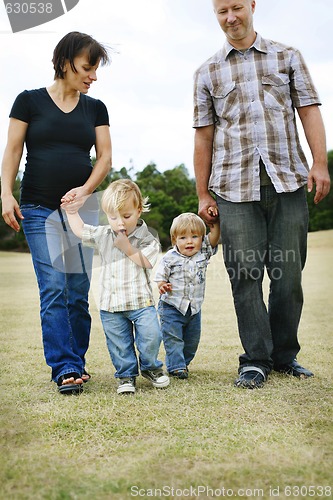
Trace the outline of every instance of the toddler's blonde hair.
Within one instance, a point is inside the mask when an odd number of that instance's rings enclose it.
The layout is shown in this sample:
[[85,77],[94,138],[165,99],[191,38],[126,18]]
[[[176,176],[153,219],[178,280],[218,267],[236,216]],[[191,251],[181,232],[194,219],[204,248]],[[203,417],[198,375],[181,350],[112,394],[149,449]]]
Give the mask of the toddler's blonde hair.
[[104,192],[101,201],[101,207],[106,214],[121,210],[131,196],[133,199],[134,206],[143,212],[148,212],[150,208],[148,201],[148,197],[143,197],[138,185],[130,179],[120,179],[110,183],[110,184]]
[[204,237],[206,233],[206,227],[204,221],[197,215],[193,213],[182,213],[173,220],[170,230],[170,235],[172,244],[175,245],[177,237],[183,235],[188,229],[193,233],[199,234],[200,236]]

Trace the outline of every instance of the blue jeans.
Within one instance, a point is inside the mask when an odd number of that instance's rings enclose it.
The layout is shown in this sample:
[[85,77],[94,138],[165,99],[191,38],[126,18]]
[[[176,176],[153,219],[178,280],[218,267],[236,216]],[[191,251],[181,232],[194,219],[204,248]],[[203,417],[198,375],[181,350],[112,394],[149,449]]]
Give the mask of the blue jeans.
[[193,359],[197,351],[200,339],[201,331],[201,311],[191,316],[190,306],[185,316],[173,306],[161,300],[159,300],[158,310],[160,318],[162,334],[166,355],[166,366],[169,373],[181,369],[185,369]]
[[[161,333],[156,310],[154,306],[150,306],[142,309],[117,312],[110,312],[101,310],[100,315],[106,338],[107,345],[111,359],[116,370],[115,377],[118,378],[135,377],[139,375],[139,366],[141,371],[148,370],[155,370],[162,367],[163,363],[157,359],[161,342]],[[139,361],[136,354],[135,345],[138,351]]]
[[[45,360],[52,370],[52,380],[57,381],[60,376],[72,372],[82,374],[85,364],[85,356],[89,343],[91,320],[88,305],[88,296],[92,264],[93,250],[89,248],[83,248],[80,242],[68,228],[66,223],[65,216],[60,210],[54,211],[38,205],[28,204],[20,206],[24,218],[22,225],[30,250],[39,288],[40,300],[40,312]],[[98,211],[90,211],[90,223],[97,222]]]
[[[304,187],[295,192],[278,194],[272,185],[261,186],[261,202],[231,203],[218,197],[218,201],[225,266],[231,283],[240,338],[245,353],[240,356],[240,366],[253,365],[260,367],[268,374],[273,367],[277,368],[281,365],[293,361],[300,349],[297,334],[303,303],[303,295],[301,283],[301,275],[306,261],[308,218],[308,211]],[[262,283],[265,267],[270,280],[270,288],[267,309],[263,297]]]

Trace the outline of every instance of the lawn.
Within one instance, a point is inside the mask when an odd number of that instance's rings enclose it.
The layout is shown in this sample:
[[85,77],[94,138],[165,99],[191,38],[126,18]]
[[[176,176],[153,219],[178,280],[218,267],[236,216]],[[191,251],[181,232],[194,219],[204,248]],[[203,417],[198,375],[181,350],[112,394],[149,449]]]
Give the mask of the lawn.
[[166,390],[153,389],[143,377],[138,379],[136,396],[118,396],[112,367],[106,347],[95,299],[97,285],[95,275],[91,295],[91,310],[93,321],[91,345],[87,358],[87,369],[93,376],[82,395],[69,397],[58,394],[55,384],[50,382],[50,371],[44,362],[39,321],[38,293],[29,254],[0,253],[1,348],[0,352],[1,402],[1,437],[0,500],[35,500],[163,498],[333,498],[332,323],[333,231],[310,233],[308,259],[303,279],[305,302],[299,337],[302,348],[298,361],[315,372],[314,379],[302,380],[272,372],[264,389],[253,391],[234,388],[239,355],[242,351],[239,341],[229,285],[222,261],[222,251],[212,258],[208,271],[206,297],[203,309],[203,332],[199,352],[190,367],[190,377],[187,381],[173,380]]

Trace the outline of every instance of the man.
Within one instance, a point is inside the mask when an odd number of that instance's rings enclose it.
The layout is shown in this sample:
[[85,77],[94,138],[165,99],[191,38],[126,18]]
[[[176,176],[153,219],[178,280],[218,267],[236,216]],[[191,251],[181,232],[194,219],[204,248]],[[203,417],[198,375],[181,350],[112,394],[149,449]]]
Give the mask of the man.
[[[303,302],[301,273],[305,263],[308,219],[305,184],[310,192],[315,184],[315,203],[320,202],[328,193],[330,188],[324,127],[319,109],[320,101],[302,57],[297,50],[263,38],[253,28],[254,0],[213,0],[215,15],[227,38],[223,48],[201,66],[195,74],[194,99],[194,115],[195,139],[194,164],[199,202],[199,214],[209,226],[214,220],[208,209],[217,205],[219,211],[225,263],[230,278],[241,343],[245,352],[239,357],[239,370],[235,386],[253,389],[262,387],[272,369],[303,378],[310,377],[314,374],[297,363],[296,357],[300,349],[297,333]],[[300,144],[296,128],[295,108],[298,112],[314,162],[310,171]],[[265,266],[270,280],[269,304],[267,309],[263,301],[262,282]]]

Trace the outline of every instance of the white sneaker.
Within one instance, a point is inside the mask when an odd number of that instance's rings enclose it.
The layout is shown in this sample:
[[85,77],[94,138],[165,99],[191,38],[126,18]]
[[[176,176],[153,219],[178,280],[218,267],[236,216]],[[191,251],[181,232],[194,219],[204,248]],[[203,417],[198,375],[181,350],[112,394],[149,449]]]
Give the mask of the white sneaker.
[[125,378],[120,378],[118,384],[117,394],[135,393],[135,381],[136,383],[135,377],[129,377]]
[[161,369],[156,369],[158,370],[146,370],[141,372],[141,375],[150,381],[154,387],[159,388],[164,388],[168,386],[170,382],[169,377],[166,375],[164,373]]

